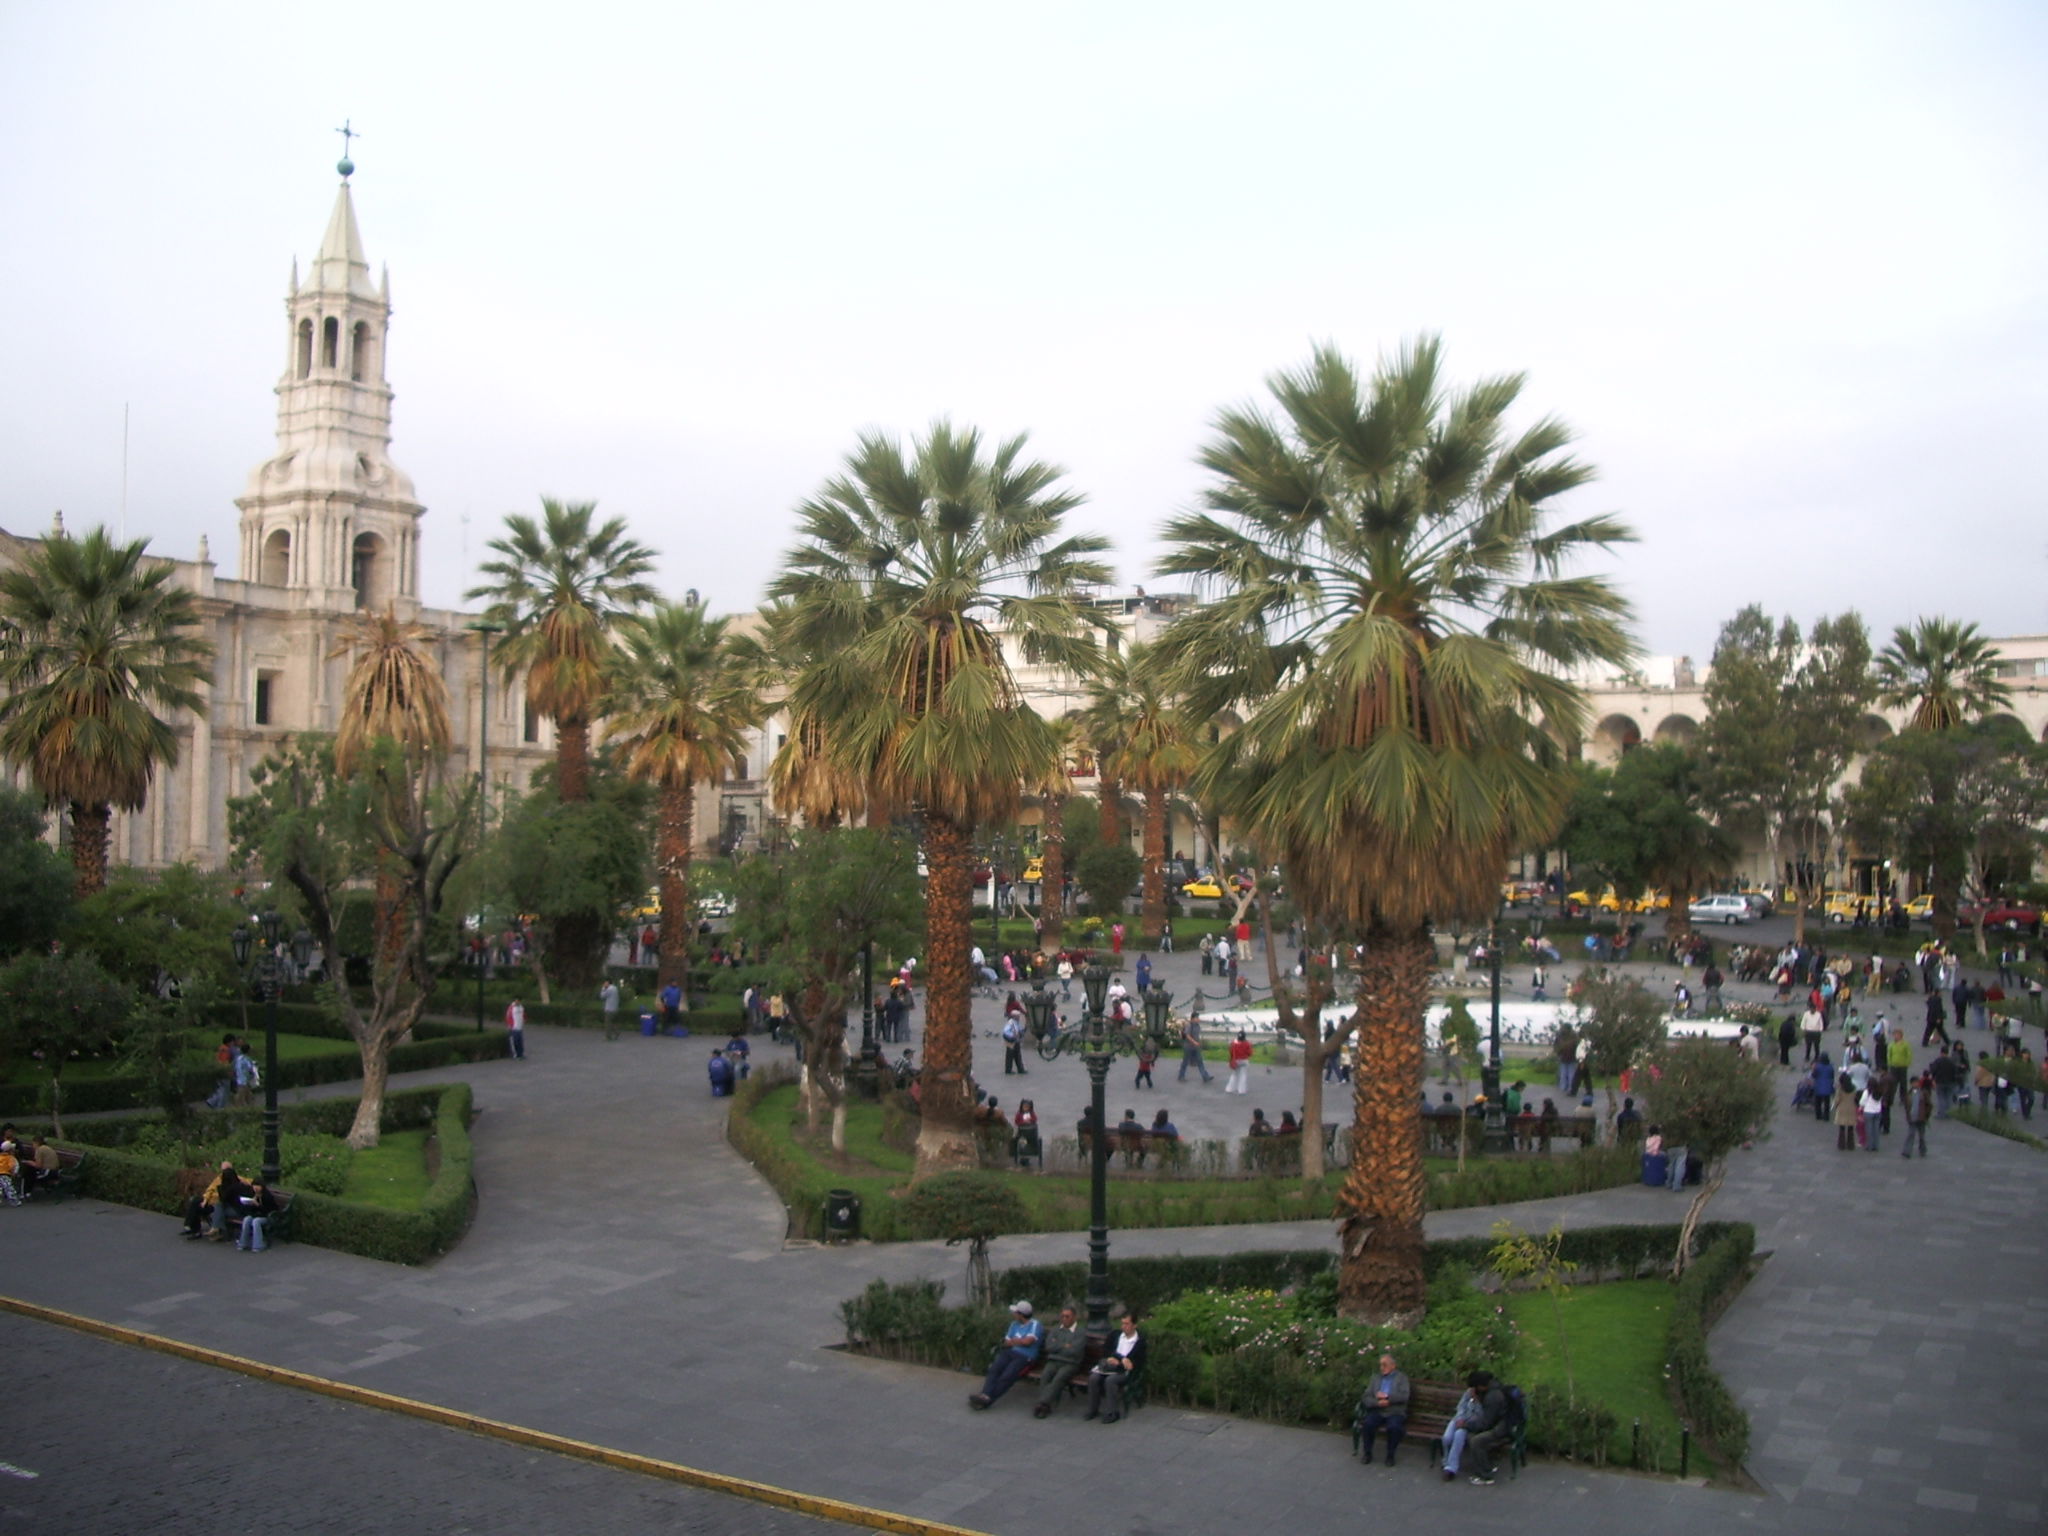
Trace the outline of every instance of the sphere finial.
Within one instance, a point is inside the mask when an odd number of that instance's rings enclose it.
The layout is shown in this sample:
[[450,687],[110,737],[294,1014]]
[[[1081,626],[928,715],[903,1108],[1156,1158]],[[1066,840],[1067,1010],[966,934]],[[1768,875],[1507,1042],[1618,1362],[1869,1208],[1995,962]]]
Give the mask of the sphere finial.
[[351,177],[355,169],[354,161],[344,158],[337,163],[337,170],[344,179]]

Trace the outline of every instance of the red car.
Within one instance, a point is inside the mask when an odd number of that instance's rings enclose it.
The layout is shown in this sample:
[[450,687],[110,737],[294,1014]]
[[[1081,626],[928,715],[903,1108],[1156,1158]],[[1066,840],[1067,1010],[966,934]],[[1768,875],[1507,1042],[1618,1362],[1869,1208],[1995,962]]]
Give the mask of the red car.
[[1968,927],[1976,927],[1981,916],[1982,925],[1986,930],[2001,929],[2039,934],[2042,923],[2042,912],[2028,903],[1993,898],[1987,901],[1966,902],[1959,905],[1957,915],[1959,924]]

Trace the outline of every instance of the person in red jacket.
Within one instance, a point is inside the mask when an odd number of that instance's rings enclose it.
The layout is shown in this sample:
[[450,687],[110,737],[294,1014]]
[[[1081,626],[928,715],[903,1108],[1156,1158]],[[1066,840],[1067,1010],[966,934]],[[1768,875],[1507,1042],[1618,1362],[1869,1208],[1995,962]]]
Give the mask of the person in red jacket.
[[1226,1092],[1242,1094],[1248,1093],[1248,1070],[1253,1050],[1244,1031],[1240,1031],[1229,1047],[1228,1054],[1230,1077],[1226,1087]]

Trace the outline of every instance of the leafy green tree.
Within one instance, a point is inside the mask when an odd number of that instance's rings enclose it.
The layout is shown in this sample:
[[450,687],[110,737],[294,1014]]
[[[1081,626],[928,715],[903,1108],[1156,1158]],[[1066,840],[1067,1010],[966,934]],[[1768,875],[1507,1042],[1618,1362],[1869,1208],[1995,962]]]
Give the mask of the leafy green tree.
[[[647,788],[608,770],[592,776],[585,800],[564,801],[554,784],[542,781],[524,797],[509,804],[469,890],[486,891],[510,904],[513,912],[530,915],[528,960],[541,1001],[551,1001],[555,983],[577,996],[593,990],[602,980],[605,957],[621,911],[643,893],[648,885]],[[693,911],[681,921],[694,923]]]
[[1129,893],[1142,877],[1143,859],[1122,842],[1106,843],[1097,841],[1088,845],[1074,861],[1076,882],[1088,896],[1092,913],[1106,923],[1114,923],[1123,911]]
[[1770,1067],[1761,1061],[1749,1060],[1725,1042],[1682,1038],[1666,1043],[1648,1062],[1647,1115],[1662,1125],[1667,1145],[1700,1156],[1704,1166],[1703,1181],[1684,1218],[1673,1261],[1672,1276],[1678,1279],[1689,1262],[1692,1237],[1706,1207],[1725,1179],[1726,1160],[1735,1150],[1763,1137],[1770,1123],[1776,1086]]
[[[1996,674],[1997,652],[1975,625],[1938,618],[1923,618],[1911,626],[1899,626],[1875,664],[1882,703],[1909,711],[1908,734],[1941,737],[2008,705],[2011,692]],[[1932,920],[1935,936],[1947,940],[1955,931],[1961,880],[1967,868],[1971,816],[1957,803],[1965,790],[1945,768],[1946,755],[1938,749],[1917,755],[1929,801],[1923,828],[1939,840],[1925,860],[1931,870]]]
[[134,995],[87,953],[67,951],[21,954],[0,970],[0,1040],[5,1042],[8,1055],[34,1057],[48,1083],[48,1102],[54,1133],[62,1137],[62,1073],[70,1057],[96,1052],[110,1045],[134,1009]]
[[1055,753],[1043,769],[1026,781],[1026,792],[1036,796],[1041,812],[1040,835],[1041,874],[1039,915],[1044,949],[1056,951],[1063,942],[1067,911],[1065,883],[1071,862],[1072,839],[1068,830],[1067,813],[1072,801],[1072,774],[1083,746],[1079,716],[1070,714],[1057,717],[1051,722],[1055,740]]
[[1568,455],[1570,432],[1553,419],[1513,433],[1506,422],[1524,381],[1512,375],[1449,389],[1437,340],[1425,337],[1385,362],[1369,380],[1331,348],[1269,382],[1278,417],[1248,406],[1223,412],[1200,459],[1211,474],[1202,511],[1172,520],[1161,570],[1215,588],[1215,600],[1177,621],[1159,641],[1199,719],[1242,710],[1245,724],[1210,753],[1192,789],[1283,865],[1303,914],[1365,944],[1352,1170],[1342,1197],[1340,1293],[1346,1315],[1406,1326],[1425,1308],[1423,1130],[1415,1112],[1423,1077],[1423,1022],[1435,960],[1429,924],[1490,915],[1513,852],[1550,841],[1571,786],[1560,742],[1581,736],[1587,703],[1569,678],[1590,663],[1619,664],[1632,657],[1625,601],[1605,579],[1569,569],[1580,556],[1632,538],[1622,521],[1605,515],[1557,525],[1554,502],[1592,479],[1592,469]]
[[1080,498],[1060,486],[1060,470],[1026,456],[1023,436],[987,446],[978,432],[940,422],[910,448],[880,433],[864,436],[841,472],[798,510],[800,534],[770,592],[787,607],[786,636],[803,663],[791,685],[789,710],[813,735],[791,739],[867,786],[871,817],[919,816],[926,862],[926,1046],[917,1177],[972,1165],[976,1157],[969,1092],[972,839],[975,828],[1014,820],[1024,784],[1043,772],[1058,749],[1053,729],[1021,696],[1004,649],[1012,645],[1027,659],[1086,675],[1096,660],[1078,602],[1083,587],[1110,579],[1097,536],[1064,534],[1061,526]]
[[1774,622],[1753,604],[1723,625],[1704,692],[1707,716],[1695,744],[1703,762],[1701,786],[1705,804],[1723,825],[1749,825],[1759,831],[1771,852],[1773,881],[1784,877],[1793,889],[1795,934],[1804,934],[1807,904],[1819,888],[1833,825],[1833,795],[1864,739],[1865,716],[1876,695],[1867,632],[1854,611],[1816,621],[1804,639],[1794,620]]
[[944,1239],[948,1246],[969,1245],[968,1293],[974,1305],[989,1306],[996,1304],[987,1245],[997,1236],[1029,1229],[1030,1217],[1024,1202],[1008,1180],[991,1172],[968,1170],[943,1174],[918,1185],[904,1196],[899,1210],[909,1232],[916,1237]]
[[489,602],[484,618],[505,628],[494,656],[509,685],[524,673],[525,698],[531,707],[554,722],[557,734],[557,789],[563,803],[579,802],[589,794],[590,728],[603,707],[609,687],[614,625],[627,613],[658,598],[655,589],[642,579],[653,567],[653,550],[628,536],[623,518],[595,522],[595,503],[562,503],[543,497],[541,519],[508,513],[505,534],[488,545],[497,557],[479,567],[486,580],[465,595]]
[[697,917],[690,890],[696,787],[747,752],[747,731],[761,720],[765,709],[750,677],[752,661],[729,633],[729,620],[710,618],[694,595],[684,603],[663,603],[620,624],[612,715],[606,737],[617,744],[625,774],[654,785],[657,799],[655,858],[662,912],[657,986],[686,988]]
[[1489,1251],[1488,1268],[1511,1287],[1518,1282],[1543,1290],[1552,1301],[1554,1327],[1566,1380],[1567,1404],[1575,1404],[1575,1387],[1562,1303],[1570,1296],[1570,1279],[1579,1267],[1576,1262],[1562,1259],[1564,1228],[1557,1222],[1539,1239],[1504,1219],[1496,1221],[1490,1231],[1496,1242]]
[[[295,893],[306,925],[329,963],[323,986],[360,1052],[364,1086],[347,1142],[358,1149],[377,1145],[388,1077],[390,1045],[417,1024],[433,988],[432,945],[449,880],[471,852],[464,835],[476,810],[473,784],[405,799],[387,788],[407,777],[406,749],[386,736],[366,743],[357,773],[344,775],[337,767],[332,739],[309,733],[297,736],[252,771],[250,794],[229,801],[229,828],[237,855]],[[397,944],[375,947],[367,1010],[347,983],[340,926],[347,894],[381,877],[390,882],[393,910],[404,915]]]
[[248,914],[232,897],[228,876],[180,863],[158,871],[116,869],[103,889],[79,903],[64,928],[67,947],[90,950],[101,965],[139,996],[169,996],[199,987],[219,995],[230,993],[235,982],[231,930]]
[[0,957],[47,946],[62,930],[72,907],[75,878],[70,862],[43,840],[47,818],[37,797],[0,785]]
[[[1928,873],[1933,891],[1992,893],[2000,869],[2030,874],[2048,822],[2048,751],[2012,718],[2000,716],[1933,731],[1909,730],[1880,744],[1866,761],[1859,781],[1841,794],[1844,825],[1861,846],[1889,854],[1898,866]],[[1979,955],[1986,953],[1981,907],[1974,933]]]
[[857,963],[863,945],[873,943],[877,957],[913,951],[921,930],[922,898],[917,882],[915,843],[906,835],[891,828],[816,828],[799,831],[784,849],[747,860],[737,870],[733,932],[758,958],[761,983],[793,1000],[792,1022],[805,1038],[802,1096],[810,1128],[815,1133],[824,1105],[832,1110],[831,1139],[835,1153],[845,1153],[845,1096],[847,1018],[850,1001],[857,1002]]
[[59,530],[24,548],[13,566],[0,575],[0,755],[22,766],[50,805],[69,805],[77,891],[86,896],[105,883],[112,811],[141,809],[156,771],[177,761],[178,739],[162,715],[181,709],[203,715],[211,646],[198,635],[199,615],[190,593],[173,584],[174,568],[167,562],[144,562],[145,539],[119,545],[100,527],[77,540]]
[[1640,1068],[1664,1044],[1670,1024],[1666,1005],[1637,979],[1604,972],[1586,972],[1572,982],[1569,997],[1575,1008],[1575,1036],[1589,1045],[1585,1068],[1605,1086],[1607,1135],[1611,1141],[1619,1108],[1617,1092],[1621,1072]]
[[1638,747],[1612,769],[1582,768],[1559,840],[1576,869],[1599,871],[1621,892],[1636,892],[1649,885],[1663,889],[1669,898],[1666,929],[1676,934],[1690,927],[1688,908],[1693,897],[1732,872],[1739,851],[1735,839],[1713,822],[1703,810],[1702,763],[1694,753],[1673,743]]

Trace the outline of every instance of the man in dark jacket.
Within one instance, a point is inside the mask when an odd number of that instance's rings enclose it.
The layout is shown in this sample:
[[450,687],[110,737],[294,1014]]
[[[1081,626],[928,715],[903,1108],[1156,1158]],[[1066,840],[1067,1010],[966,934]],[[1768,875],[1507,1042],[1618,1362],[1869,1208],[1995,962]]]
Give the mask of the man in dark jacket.
[[1061,1309],[1057,1325],[1047,1330],[1038,1398],[1033,1411],[1035,1418],[1047,1418],[1069,1382],[1078,1369],[1084,1356],[1087,1339],[1086,1332],[1079,1326],[1075,1307],[1068,1306]]
[[1405,1430],[1406,1412],[1411,1393],[1410,1381],[1391,1354],[1382,1354],[1378,1361],[1378,1372],[1368,1383],[1360,1403],[1359,1425],[1362,1459],[1367,1464],[1373,1463],[1375,1435],[1384,1427],[1387,1438],[1386,1466],[1394,1466],[1397,1449]]
[[1508,1418],[1508,1399],[1500,1383],[1489,1372],[1475,1371],[1467,1382],[1477,1396],[1477,1413],[1467,1430],[1466,1454],[1470,1459],[1471,1483],[1482,1486],[1492,1485],[1496,1479],[1492,1453],[1513,1433]]

